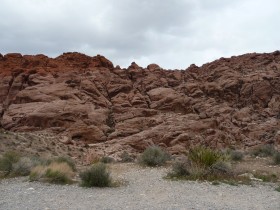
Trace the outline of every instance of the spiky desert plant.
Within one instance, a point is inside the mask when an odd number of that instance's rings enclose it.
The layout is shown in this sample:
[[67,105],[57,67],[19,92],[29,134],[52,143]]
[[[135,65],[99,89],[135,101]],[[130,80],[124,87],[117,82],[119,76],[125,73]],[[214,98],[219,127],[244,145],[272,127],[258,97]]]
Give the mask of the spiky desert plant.
[[188,155],[188,158],[194,163],[200,166],[205,167],[209,167],[216,163],[220,161],[223,161],[227,159],[227,156],[224,154],[218,151],[213,150],[209,148],[203,147],[198,147],[191,149]]

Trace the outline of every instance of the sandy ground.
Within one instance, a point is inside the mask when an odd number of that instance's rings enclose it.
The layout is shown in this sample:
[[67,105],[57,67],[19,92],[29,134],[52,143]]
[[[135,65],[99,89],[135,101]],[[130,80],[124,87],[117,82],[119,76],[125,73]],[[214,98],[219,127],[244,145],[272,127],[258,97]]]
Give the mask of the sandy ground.
[[160,209],[207,209],[217,210],[221,209],[236,210],[259,210],[263,209],[280,210],[280,193],[275,190],[275,185],[271,184],[256,184],[253,186],[239,185],[241,186],[234,186],[223,184],[216,186],[206,182],[174,181],[163,179],[167,172],[168,168],[144,168],[134,164],[114,164],[110,166],[112,171],[112,175],[115,179],[124,181],[123,186],[112,188],[82,188],[77,185],[68,185],[64,186],[47,184],[46,183],[30,182],[25,178],[8,179],[0,181],[0,209],[3,210],[37,210],[47,209],[51,210],[98,209]]

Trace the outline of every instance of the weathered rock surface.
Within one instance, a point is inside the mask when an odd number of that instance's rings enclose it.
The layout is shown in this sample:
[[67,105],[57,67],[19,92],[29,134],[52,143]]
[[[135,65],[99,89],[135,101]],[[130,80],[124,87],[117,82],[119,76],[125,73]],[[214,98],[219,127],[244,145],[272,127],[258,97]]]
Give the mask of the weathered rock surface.
[[267,54],[259,54],[255,53],[227,58],[223,58],[199,67],[192,65],[185,70],[164,70],[156,64],[151,64],[146,68],[139,67],[134,61],[127,69],[122,69],[118,66],[114,67],[112,63],[103,56],[90,57],[79,53],[66,53],[54,59],[41,55],[32,56],[13,53],[0,56],[0,113],[1,127],[11,131],[39,131],[43,130],[57,135],[61,142],[68,144],[79,144],[88,147],[93,151],[103,151],[107,154],[119,154],[123,151],[134,152],[140,151],[152,144],[157,144],[167,148],[171,153],[179,153],[190,147],[199,144],[207,145],[213,147],[226,147],[230,146],[241,147],[252,146],[265,143],[280,145],[279,133],[280,129],[280,51]]

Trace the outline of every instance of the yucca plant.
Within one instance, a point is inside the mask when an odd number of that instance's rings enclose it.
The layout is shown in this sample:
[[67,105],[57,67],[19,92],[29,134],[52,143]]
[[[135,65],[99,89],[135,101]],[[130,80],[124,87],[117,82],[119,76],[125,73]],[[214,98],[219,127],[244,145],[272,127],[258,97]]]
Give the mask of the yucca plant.
[[209,148],[203,147],[197,147],[190,150],[188,157],[192,162],[200,166],[205,167],[210,167],[214,164],[220,161],[225,161],[227,158],[228,157],[224,154],[218,151],[213,150]]

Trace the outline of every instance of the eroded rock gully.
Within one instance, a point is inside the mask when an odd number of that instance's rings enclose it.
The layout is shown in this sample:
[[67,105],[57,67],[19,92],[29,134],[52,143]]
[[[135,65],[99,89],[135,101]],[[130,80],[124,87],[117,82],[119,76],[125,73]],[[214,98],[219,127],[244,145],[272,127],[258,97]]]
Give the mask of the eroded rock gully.
[[143,69],[133,62],[126,70],[114,65],[104,57],[99,55],[91,57],[78,53],[66,53],[56,58],[49,58],[43,55],[30,56],[13,53],[0,56],[0,99],[1,127],[7,130],[18,132],[27,132],[42,131],[56,134],[57,140],[69,145],[74,144],[83,145],[87,148],[89,153],[99,152],[118,155],[125,150],[132,153],[142,151],[147,145],[156,144],[165,147],[172,153],[184,152],[186,148],[201,144],[213,147],[248,147],[265,143],[280,145],[280,51],[274,53],[262,54],[253,53],[229,58],[223,58],[199,67],[192,65],[185,70],[164,70],[154,63]]

